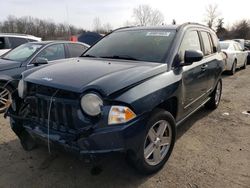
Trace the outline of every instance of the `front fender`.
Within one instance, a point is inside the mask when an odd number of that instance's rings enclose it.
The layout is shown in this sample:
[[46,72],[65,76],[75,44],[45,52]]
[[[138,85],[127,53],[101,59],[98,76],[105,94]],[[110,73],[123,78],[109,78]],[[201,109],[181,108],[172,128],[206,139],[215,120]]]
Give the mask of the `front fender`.
[[171,97],[175,97],[179,98],[180,93],[182,93],[178,91],[181,89],[181,74],[176,74],[174,71],[170,71],[152,78],[132,88],[119,96],[115,99],[115,101],[128,104],[134,111],[137,114],[143,114],[151,111]]

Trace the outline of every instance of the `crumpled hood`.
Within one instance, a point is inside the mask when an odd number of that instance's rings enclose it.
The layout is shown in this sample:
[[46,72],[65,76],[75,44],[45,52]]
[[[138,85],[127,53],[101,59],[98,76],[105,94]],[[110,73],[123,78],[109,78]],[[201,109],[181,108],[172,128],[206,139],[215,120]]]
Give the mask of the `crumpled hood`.
[[75,59],[72,59],[67,62],[57,63],[53,65],[47,66],[39,70],[32,73],[25,78],[25,81],[56,88],[81,93],[89,89],[96,89],[104,95],[109,95],[115,92],[132,85],[143,80],[161,73],[167,71],[167,64],[153,63],[142,62],[124,61],[83,58],[79,58]]
[[0,71],[11,69],[20,67],[22,63],[20,62],[13,61],[7,60],[0,58]]

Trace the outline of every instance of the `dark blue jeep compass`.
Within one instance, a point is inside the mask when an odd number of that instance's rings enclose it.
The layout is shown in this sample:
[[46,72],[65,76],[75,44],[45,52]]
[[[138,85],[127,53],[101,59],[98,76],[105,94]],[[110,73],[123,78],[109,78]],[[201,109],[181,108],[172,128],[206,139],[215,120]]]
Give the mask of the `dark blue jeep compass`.
[[24,149],[29,150],[33,149],[38,142],[47,144],[49,150],[52,146],[83,155],[94,155],[115,152],[123,152],[128,154],[130,160],[140,172],[149,174],[160,170],[168,159],[173,149],[176,137],[176,127],[196,111],[203,106],[209,109],[215,109],[219,105],[222,88],[221,74],[223,70],[223,61],[220,51],[216,34],[210,29],[202,25],[190,23],[178,26],[148,27],[135,27],[119,29],[106,36],[85,52],[82,57],[75,59],[70,59],[63,63],[47,65],[42,67],[24,72],[18,87],[18,96],[14,97],[13,102],[6,115],[10,116],[11,127],[19,138]]

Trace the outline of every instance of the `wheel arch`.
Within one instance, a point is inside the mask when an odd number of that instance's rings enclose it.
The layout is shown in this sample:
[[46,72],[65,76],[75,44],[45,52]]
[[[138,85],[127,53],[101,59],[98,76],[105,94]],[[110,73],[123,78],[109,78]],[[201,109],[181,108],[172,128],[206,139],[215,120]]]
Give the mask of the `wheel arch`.
[[0,84],[7,84],[7,86],[12,87],[10,88],[15,89],[17,87],[17,83],[18,83],[15,79],[9,76],[5,75],[1,75],[0,78]]
[[156,106],[156,108],[158,108],[163,109],[167,111],[176,119],[178,110],[178,100],[176,96],[175,96],[168,98],[168,99]]

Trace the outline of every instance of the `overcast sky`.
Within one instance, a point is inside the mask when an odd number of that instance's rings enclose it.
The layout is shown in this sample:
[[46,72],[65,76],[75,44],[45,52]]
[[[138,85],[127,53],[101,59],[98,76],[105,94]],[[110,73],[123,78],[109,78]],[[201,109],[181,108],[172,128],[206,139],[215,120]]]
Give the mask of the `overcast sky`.
[[23,16],[30,16],[45,19],[49,19],[58,22],[68,23],[80,27],[91,30],[93,27],[93,20],[95,17],[99,17],[103,25],[108,22],[115,28],[123,26],[125,22],[133,20],[132,14],[133,12],[133,8],[141,4],[147,4],[154,8],[159,9],[164,14],[166,23],[171,23],[173,18],[178,22],[176,24],[190,21],[203,23],[205,12],[205,7],[210,4],[217,4],[220,14],[225,20],[226,25],[231,24],[236,21],[244,18],[246,19],[250,19],[250,0],[238,0],[234,1],[226,0],[103,0],[29,0],[0,0],[0,20],[4,19],[9,15],[13,15],[18,17]]

